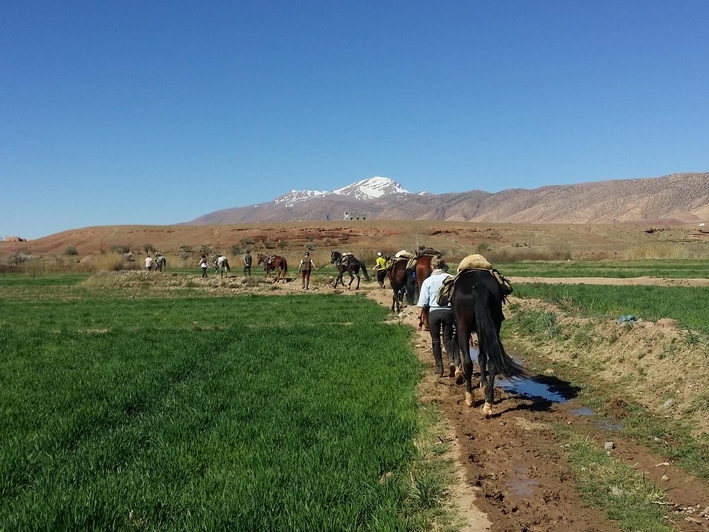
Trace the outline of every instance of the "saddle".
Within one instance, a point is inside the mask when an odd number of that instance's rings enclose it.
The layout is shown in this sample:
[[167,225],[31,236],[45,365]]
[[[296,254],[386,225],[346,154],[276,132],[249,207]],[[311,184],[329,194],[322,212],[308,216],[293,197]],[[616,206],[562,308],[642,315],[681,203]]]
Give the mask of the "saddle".
[[437,301],[446,302],[451,300],[453,294],[455,281],[464,271],[475,269],[489,271],[500,285],[503,297],[502,300],[505,304],[508,300],[508,296],[513,293],[513,288],[510,281],[498,270],[493,267],[482,255],[474,254],[466,257],[460,262],[456,276],[445,279],[436,296]]
[[416,267],[417,259],[424,256],[438,257],[442,257],[442,254],[432,248],[422,248],[417,251],[416,255],[409,259],[406,270],[411,270]]

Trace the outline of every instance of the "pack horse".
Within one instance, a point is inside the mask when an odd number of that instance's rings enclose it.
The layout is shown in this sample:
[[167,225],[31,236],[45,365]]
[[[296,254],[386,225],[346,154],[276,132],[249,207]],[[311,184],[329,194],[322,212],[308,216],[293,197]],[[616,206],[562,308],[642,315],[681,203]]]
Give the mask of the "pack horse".
[[336,288],[339,282],[344,287],[343,274],[348,273],[350,277],[350,281],[347,287],[349,291],[355,275],[357,278],[357,284],[355,290],[359,289],[360,281],[360,271],[361,269],[366,281],[370,280],[365,264],[350,253],[343,254],[338,251],[331,251],[331,263],[334,264],[339,273],[334,284],[334,288]]
[[264,266],[265,272],[265,276],[271,278],[271,271],[276,271],[276,277],[273,282],[276,283],[282,279],[285,284],[286,280],[285,274],[286,275],[288,268],[287,261],[285,257],[277,255],[272,255],[268,256],[260,253],[257,256],[257,264]]
[[463,353],[466,388],[465,397],[467,406],[473,407],[474,401],[472,385],[473,363],[470,354],[470,339],[473,332],[477,332],[479,347],[478,363],[480,367],[481,379],[480,383],[484,390],[485,398],[483,413],[486,417],[491,417],[494,397],[494,380],[497,373],[509,378],[522,378],[528,376],[526,371],[507,354],[500,339],[499,334],[504,317],[502,307],[505,296],[502,286],[496,277],[489,271],[481,269],[464,269],[454,279],[450,300],[455,320],[458,344]]
[[222,279],[225,274],[230,274],[230,268],[227,256],[220,255],[213,258],[213,265],[215,272],[219,274]]

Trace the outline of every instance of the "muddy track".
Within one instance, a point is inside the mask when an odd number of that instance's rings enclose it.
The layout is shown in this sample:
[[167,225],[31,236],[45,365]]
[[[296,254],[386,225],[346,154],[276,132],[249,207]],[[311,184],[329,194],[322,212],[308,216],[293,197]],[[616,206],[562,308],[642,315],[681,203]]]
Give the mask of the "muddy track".
[[[617,431],[597,426],[592,417],[585,416],[573,397],[573,387],[555,378],[541,378],[542,383],[551,381],[567,390],[563,396],[547,393],[525,396],[496,386],[494,416],[487,420],[481,415],[482,393],[477,391],[475,408],[469,408],[464,402],[464,386],[447,377],[434,377],[430,338],[427,332],[420,332],[416,346],[417,355],[428,367],[421,389],[421,400],[437,404],[447,420],[452,436],[440,435],[441,439],[453,437],[461,469],[460,484],[452,492],[468,521],[468,531],[489,530],[494,532],[533,531],[562,532],[619,531],[619,526],[600,511],[586,506],[574,489],[574,474],[567,465],[561,441],[552,429],[554,423],[570,424],[603,448],[605,441],[614,441],[613,455],[644,474],[645,478],[668,490],[667,522],[677,530],[699,530],[709,527],[709,521],[701,514],[709,503],[709,491],[704,483],[667,464],[667,459],[621,437]],[[391,290],[368,290],[368,296],[386,306],[391,304]],[[413,328],[416,323],[414,307],[404,309],[397,319]],[[474,499],[459,496],[473,494]],[[462,508],[471,504],[476,508]]]

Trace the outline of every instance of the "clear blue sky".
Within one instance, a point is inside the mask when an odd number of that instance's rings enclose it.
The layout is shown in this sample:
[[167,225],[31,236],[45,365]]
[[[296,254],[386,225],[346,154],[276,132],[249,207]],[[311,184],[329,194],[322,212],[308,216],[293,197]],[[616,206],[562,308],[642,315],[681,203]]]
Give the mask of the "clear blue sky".
[[332,190],[375,175],[392,178],[411,191],[444,192],[517,188],[663,175],[687,171],[709,171],[709,1],[681,1],[526,1],[251,1],[98,2],[11,0],[0,3],[0,234],[35,238],[70,229],[96,225],[181,223],[216,210],[269,201],[293,189]]

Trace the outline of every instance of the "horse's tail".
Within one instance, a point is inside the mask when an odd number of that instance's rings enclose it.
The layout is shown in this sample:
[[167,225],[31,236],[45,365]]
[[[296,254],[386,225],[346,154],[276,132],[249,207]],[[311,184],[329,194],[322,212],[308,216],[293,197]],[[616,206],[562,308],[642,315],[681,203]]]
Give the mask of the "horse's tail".
[[282,263],[283,261],[283,272],[286,273],[287,273],[288,269],[287,261],[285,257],[284,256]]
[[477,332],[481,350],[484,348],[490,362],[498,373],[508,378],[524,377],[528,375],[525,369],[513,360],[506,352],[500,340],[497,328],[492,315],[493,301],[492,293],[483,283],[478,283],[473,286],[473,302],[477,327]]
[[230,273],[230,266],[228,260],[225,260],[224,262],[226,269],[227,272]]
[[370,281],[370,278],[367,271],[366,266],[364,262],[360,260],[359,263],[366,281]]

